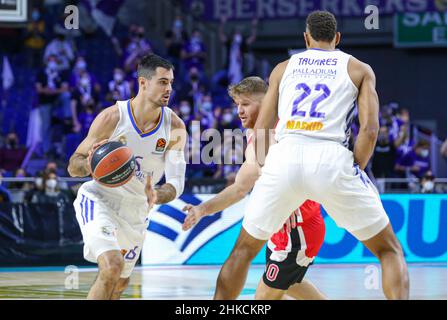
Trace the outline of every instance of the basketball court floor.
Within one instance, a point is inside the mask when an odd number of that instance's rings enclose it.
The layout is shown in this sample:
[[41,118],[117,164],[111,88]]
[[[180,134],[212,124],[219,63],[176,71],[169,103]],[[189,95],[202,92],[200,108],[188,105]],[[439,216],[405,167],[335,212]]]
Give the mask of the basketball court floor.
[[[220,266],[145,266],[137,267],[131,279],[130,285],[123,295],[124,299],[200,300],[212,299],[216,280]],[[96,268],[79,268],[77,273],[64,272],[66,268],[58,267],[45,267],[43,268],[0,268],[0,299],[84,299],[96,275]],[[350,264],[319,264],[311,267],[306,277],[323,291],[329,299],[384,299],[380,283],[380,270],[378,265]],[[433,263],[431,264],[409,264],[410,281],[410,299],[447,299],[447,263]],[[254,298],[254,293],[258,282],[263,272],[263,265],[253,265],[250,270],[246,284],[240,298],[250,300]]]

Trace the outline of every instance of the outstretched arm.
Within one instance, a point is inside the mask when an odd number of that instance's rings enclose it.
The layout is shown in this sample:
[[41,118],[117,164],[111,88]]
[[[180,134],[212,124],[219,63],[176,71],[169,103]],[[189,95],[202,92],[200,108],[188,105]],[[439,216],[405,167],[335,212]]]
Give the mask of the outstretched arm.
[[227,187],[211,199],[196,206],[188,205],[183,208],[183,210],[188,212],[187,216],[183,225],[183,230],[187,230],[197,223],[203,216],[210,215],[223,210],[238,202],[245,197],[248,192],[252,189],[259,175],[259,167],[254,161],[254,154],[253,145],[249,144],[246,151],[247,159],[239,170],[236,176],[235,182],[231,185]]

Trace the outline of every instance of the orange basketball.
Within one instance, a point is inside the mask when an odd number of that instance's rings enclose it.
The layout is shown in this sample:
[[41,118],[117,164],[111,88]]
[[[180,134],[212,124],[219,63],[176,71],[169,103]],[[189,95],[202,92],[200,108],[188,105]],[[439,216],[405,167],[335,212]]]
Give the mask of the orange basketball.
[[135,160],[131,149],[120,142],[116,141],[111,141],[102,145],[96,149],[92,156],[90,164],[93,178],[99,183],[108,187],[117,187],[125,184],[133,177],[135,169]]

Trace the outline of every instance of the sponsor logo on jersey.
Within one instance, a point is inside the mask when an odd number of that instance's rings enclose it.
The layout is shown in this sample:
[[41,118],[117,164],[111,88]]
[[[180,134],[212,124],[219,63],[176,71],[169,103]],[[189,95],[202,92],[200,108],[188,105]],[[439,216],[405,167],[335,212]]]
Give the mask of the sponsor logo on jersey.
[[106,236],[110,237],[111,236],[115,236],[113,227],[109,226],[103,226],[101,232],[102,230],[102,233]]
[[308,122],[302,121],[288,120],[286,124],[286,129],[293,130],[298,130],[315,131],[319,131],[323,129],[323,123],[321,122]]
[[156,149],[154,149],[158,152],[163,152],[165,150],[166,146],[166,140],[163,138],[159,138],[156,143]]

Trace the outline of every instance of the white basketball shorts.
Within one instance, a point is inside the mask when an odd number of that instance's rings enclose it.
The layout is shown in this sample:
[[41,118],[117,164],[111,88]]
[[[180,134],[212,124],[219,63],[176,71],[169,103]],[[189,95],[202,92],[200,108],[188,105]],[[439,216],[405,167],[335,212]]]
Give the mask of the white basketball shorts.
[[344,228],[361,241],[372,238],[387,226],[389,219],[383,207],[377,189],[366,175],[354,162],[353,153],[338,143],[296,136],[284,138],[270,148],[260,177],[257,181],[247,203],[243,223],[244,229],[255,238],[262,240],[267,240],[282,227],[286,220],[295,209],[308,199],[321,203],[329,215],[339,227]]
[[146,234],[149,221],[149,212],[147,202],[124,196],[120,197],[107,195],[102,192],[92,192],[90,188],[86,188],[85,184],[79,189],[77,197],[74,202],[76,217],[82,233],[84,244],[84,258],[88,261],[96,263],[99,256],[105,252],[113,250],[120,251],[124,259],[124,267],[120,278],[129,278],[140,255]]

